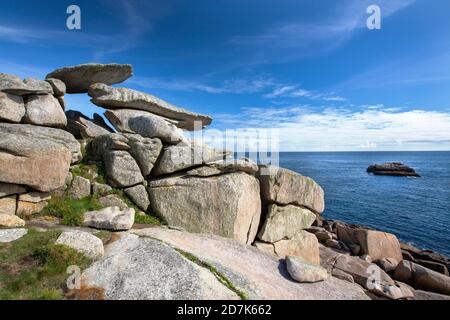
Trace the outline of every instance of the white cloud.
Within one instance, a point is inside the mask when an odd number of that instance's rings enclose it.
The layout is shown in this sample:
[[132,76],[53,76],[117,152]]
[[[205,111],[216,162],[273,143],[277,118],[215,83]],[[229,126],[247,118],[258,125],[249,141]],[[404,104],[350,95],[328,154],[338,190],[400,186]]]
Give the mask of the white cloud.
[[398,111],[388,111],[388,109],[372,109],[366,108],[362,111],[351,111],[343,109],[326,109],[320,112],[311,110],[307,107],[294,107],[277,109],[255,108],[244,109],[241,115],[235,116],[235,122],[232,116],[219,115],[216,120],[219,125],[244,128],[257,127],[274,128],[279,130],[280,146],[282,151],[347,151],[370,150],[390,150],[394,151],[407,150],[450,150],[450,112],[426,111],[422,110]]
[[296,98],[302,97],[303,98],[307,98],[313,100],[321,100],[331,102],[341,102],[347,100],[343,97],[336,95],[332,92],[321,92],[314,90],[308,90],[292,85],[284,85],[276,88],[270,93],[264,95],[265,98],[270,98],[270,99],[283,97]]

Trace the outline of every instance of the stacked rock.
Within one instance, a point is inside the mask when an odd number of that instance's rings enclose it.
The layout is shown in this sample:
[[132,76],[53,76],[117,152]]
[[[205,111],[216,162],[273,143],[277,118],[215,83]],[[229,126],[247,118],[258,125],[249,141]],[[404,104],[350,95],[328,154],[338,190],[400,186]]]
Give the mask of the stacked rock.
[[[72,135],[62,129],[66,127],[67,121],[64,111],[64,95],[66,91],[65,83],[57,79],[50,78],[45,81],[29,78],[23,80],[14,75],[0,74],[0,214],[10,216],[6,221],[18,220],[12,215],[27,216],[40,211],[46,204],[51,192],[63,187],[70,165],[78,162],[81,158],[80,145]],[[0,226],[13,226],[18,223],[4,223]]]

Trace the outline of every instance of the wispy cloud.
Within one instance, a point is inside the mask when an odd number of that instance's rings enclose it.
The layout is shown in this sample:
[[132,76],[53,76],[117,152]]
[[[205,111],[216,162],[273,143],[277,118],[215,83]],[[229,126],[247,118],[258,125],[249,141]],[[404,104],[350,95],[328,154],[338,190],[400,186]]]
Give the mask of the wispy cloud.
[[317,91],[310,90],[306,90],[293,85],[284,85],[274,89],[271,93],[265,94],[264,97],[271,99],[283,97],[296,98],[302,97],[307,98],[314,100],[321,100],[331,102],[341,102],[347,100],[343,97],[339,96],[332,92],[327,92],[325,93]]
[[[280,141],[281,151],[341,151],[376,150],[450,150],[450,112],[425,111],[420,109],[407,111],[387,111],[392,108],[378,108],[374,109],[366,108],[361,111],[352,111],[345,109],[338,109],[328,108],[321,111],[315,111],[307,106],[296,106],[276,109],[272,108],[251,108],[243,109],[240,116],[232,118],[225,115],[216,115],[216,123],[223,128],[229,127],[246,129],[251,128],[273,128],[278,130]],[[219,145],[223,141],[217,141]]]
[[[326,6],[330,7],[322,17],[316,18],[312,21],[285,21],[275,24],[258,34],[248,35],[236,35],[229,40],[229,44],[246,48],[252,48],[255,54],[252,58],[253,64],[281,61],[285,61],[314,54],[326,52],[338,48],[352,38],[356,31],[364,28],[367,17],[366,9],[370,5],[374,4],[372,0],[344,0],[342,1],[328,2]],[[415,2],[415,0],[380,0],[376,3],[382,8],[383,18],[385,19],[402,9],[407,7]],[[280,50],[284,53],[280,55]]]

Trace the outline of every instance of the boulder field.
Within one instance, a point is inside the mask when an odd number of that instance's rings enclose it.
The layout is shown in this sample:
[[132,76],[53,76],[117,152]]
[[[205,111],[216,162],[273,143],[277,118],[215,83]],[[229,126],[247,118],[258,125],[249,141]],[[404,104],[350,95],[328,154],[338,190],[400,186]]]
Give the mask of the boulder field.
[[[45,80],[21,79],[14,75],[0,74],[0,244],[20,240],[37,221],[36,215],[47,208],[53,199],[82,202],[95,197],[96,202],[70,221],[79,227],[61,226],[58,221],[44,226],[64,230],[55,243],[75,249],[94,261],[82,274],[83,288],[99,288],[105,299],[366,299],[374,298],[403,299],[446,299],[450,294],[449,259],[400,243],[395,235],[337,221],[324,220],[321,216],[325,209],[325,192],[313,179],[283,168],[257,164],[248,159],[233,159],[226,150],[218,150],[189,138],[189,131],[201,130],[212,123],[212,117],[186,110],[147,93],[110,86],[123,82],[134,74],[132,66],[115,64],[86,64],[54,70]],[[103,108],[112,128],[96,113],[92,119],[77,111],[69,110],[64,98],[65,93],[88,93],[95,105]],[[165,225],[145,227],[135,222],[151,214],[159,218]],[[104,244],[96,235],[99,230],[107,230],[115,235],[114,240]],[[101,172],[91,171],[92,164],[100,168]]]

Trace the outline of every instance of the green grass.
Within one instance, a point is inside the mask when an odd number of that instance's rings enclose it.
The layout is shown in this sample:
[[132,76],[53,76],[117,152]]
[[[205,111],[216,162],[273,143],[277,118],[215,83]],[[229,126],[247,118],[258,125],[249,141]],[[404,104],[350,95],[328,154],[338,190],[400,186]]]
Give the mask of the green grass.
[[91,181],[92,182],[102,183],[102,184],[106,183],[106,181],[104,169],[102,164],[98,162],[81,162],[80,164],[76,165],[71,168],[71,171],[74,176],[80,176],[85,178]]
[[161,225],[161,221],[157,217],[146,214],[147,215],[140,215],[136,214],[135,217],[135,223],[138,224],[142,224],[157,225]]
[[55,245],[54,243],[60,234],[60,231],[55,231],[39,232],[31,228],[26,236],[11,243],[4,244],[0,244],[0,300],[55,300],[64,298],[64,290],[65,282],[69,275],[65,272],[70,265],[75,265],[82,269],[86,268],[91,262],[88,258],[72,249],[61,245]]
[[213,266],[201,260],[195,256],[190,253],[189,253],[177,248],[174,248],[175,250],[185,257],[185,258],[198,265],[209,270],[220,282],[232,291],[236,293],[242,300],[248,300],[248,297],[246,293],[242,291],[235,287],[233,283],[228,279]]
[[69,197],[63,196],[53,196],[51,200],[49,200],[47,207],[39,214],[53,216],[62,219],[60,224],[71,226],[81,226],[83,219],[83,214],[88,211],[93,211],[102,209],[103,207],[98,201],[95,196],[91,196],[78,200]]

